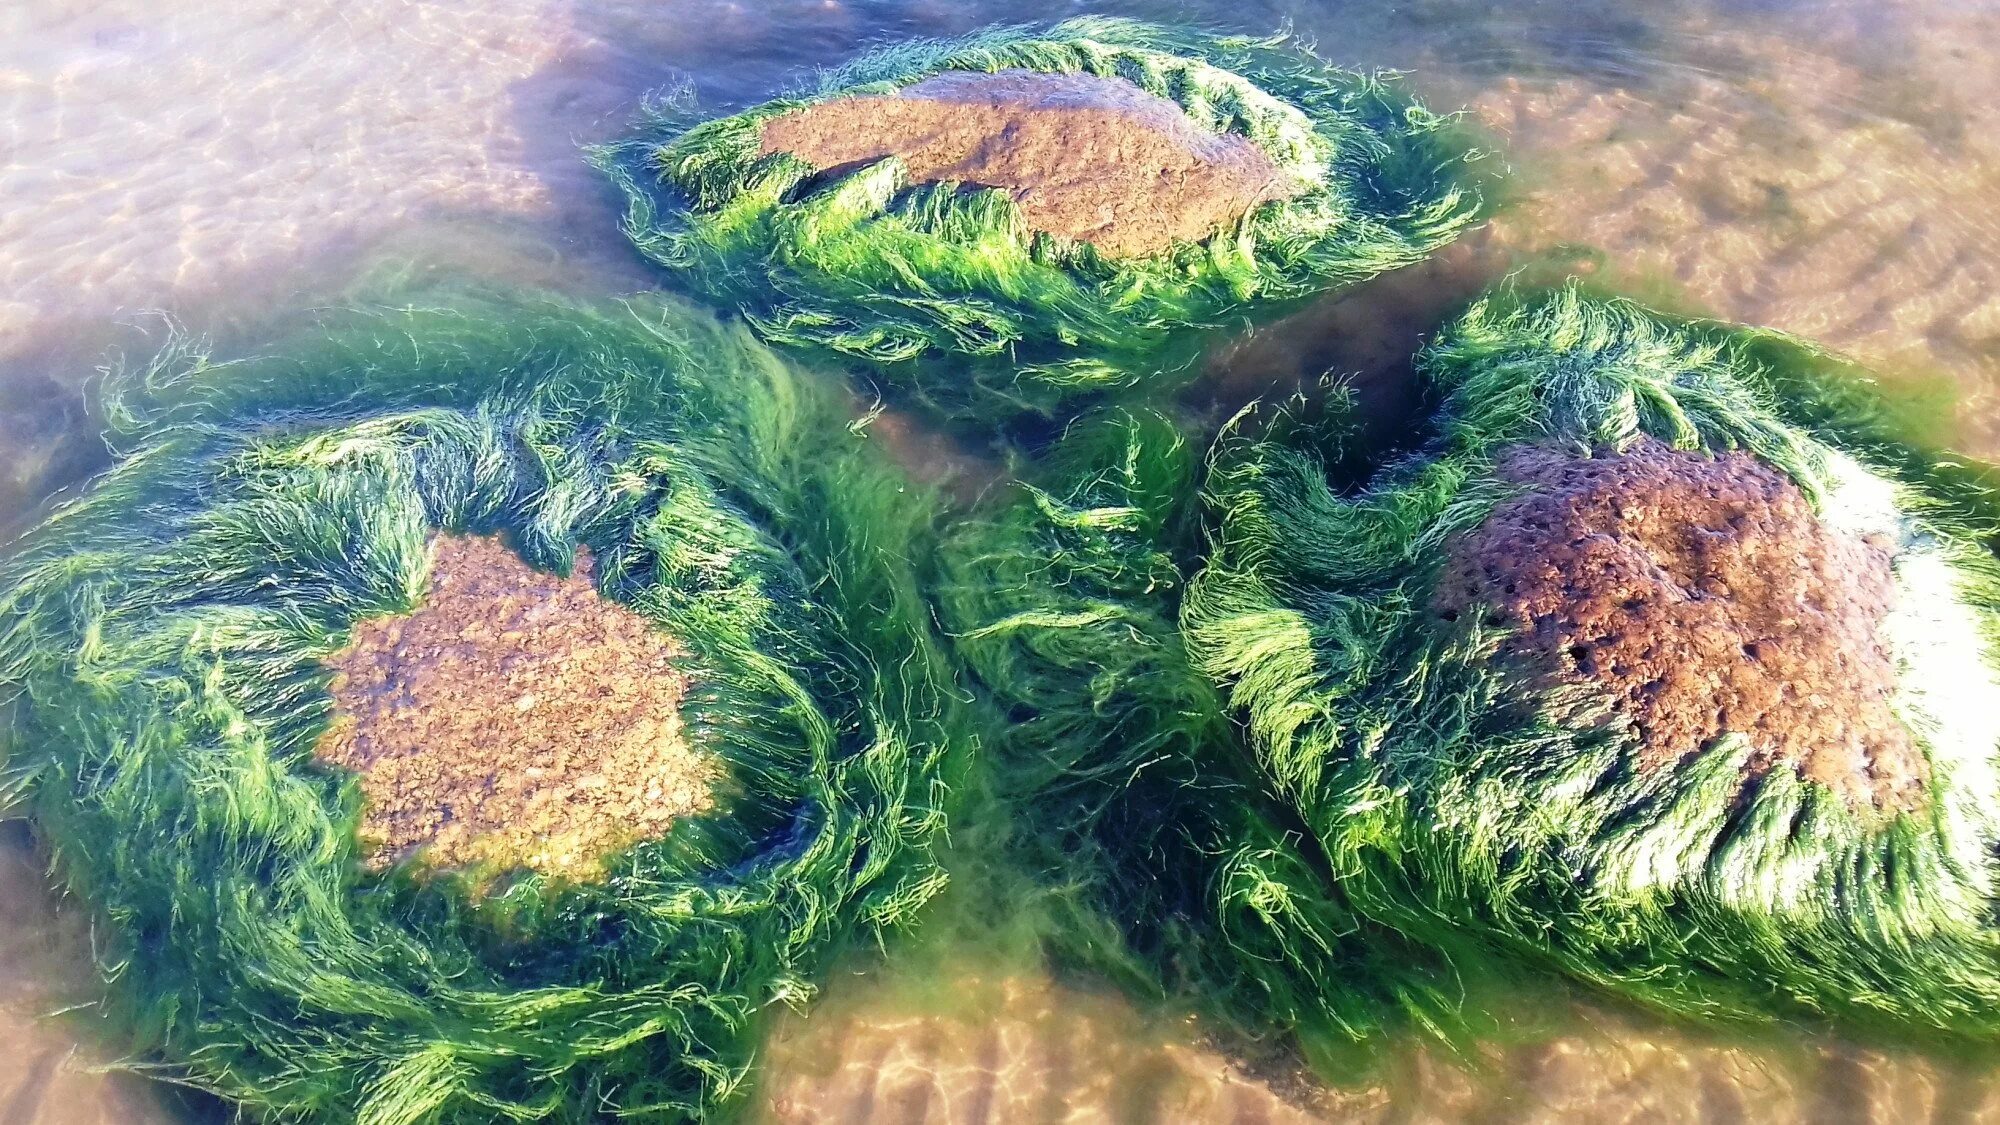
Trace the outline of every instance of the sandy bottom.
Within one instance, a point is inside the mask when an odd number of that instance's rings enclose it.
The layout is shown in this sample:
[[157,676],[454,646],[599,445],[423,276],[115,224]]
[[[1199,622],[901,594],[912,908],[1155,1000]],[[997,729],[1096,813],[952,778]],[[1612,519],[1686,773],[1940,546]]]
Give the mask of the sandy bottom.
[[1212,1051],[1181,1042],[1116,998],[1065,989],[1034,975],[953,978],[945,989],[952,997],[951,1011],[926,1010],[925,1005],[871,1005],[865,991],[847,993],[781,1030],[765,1057],[769,1077],[754,1117],[775,1125],[851,1123],[855,1125],[976,1125],[989,1122],[1135,1121],[1300,1123],[1316,1119]]
[[[226,20],[203,4],[171,9],[143,0],[101,0],[95,3],[11,4],[0,18],[0,117],[10,123],[0,189],[0,339],[15,339],[58,319],[151,305],[253,276],[281,274],[302,256],[318,257],[338,241],[369,237],[423,207],[446,205],[517,210],[551,207],[550,190],[530,165],[510,89],[559,56],[566,38],[550,0],[505,0],[466,9],[372,1],[318,7],[263,0],[231,5]],[[316,41],[343,49],[300,51]]]
[[132,1075],[104,1071],[115,1059],[109,1050],[90,1043],[90,1009],[78,1009],[64,1022],[49,1022],[42,1015],[91,1000],[88,914],[51,894],[42,882],[42,869],[17,824],[0,829],[0,901],[8,908],[0,913],[0,1123],[7,1125],[162,1125],[182,1119],[170,1103],[166,1088]]
[[1117,998],[1070,989],[1032,974],[991,978],[970,976],[928,983],[952,998],[949,1012],[909,999],[896,987],[857,981],[809,1016],[783,1026],[766,1057],[768,1075],[752,1120],[778,1125],[827,1122],[879,1125],[997,1125],[1019,1123],[1201,1122],[1216,1125],[1291,1125],[1305,1121],[1385,1125],[1416,1122],[1603,1123],[1757,1122],[1761,1125],[1818,1125],[1910,1122],[2000,1122],[2000,1078],[1973,1069],[1836,1044],[1744,1046],[1648,1025],[1593,1010],[1575,1010],[1565,1029],[1488,1047],[1470,1062],[1451,1061],[1418,1044],[1391,1049],[1374,1079],[1331,1088],[1287,1079],[1264,1081],[1195,1039],[1186,1027],[1152,1020]]

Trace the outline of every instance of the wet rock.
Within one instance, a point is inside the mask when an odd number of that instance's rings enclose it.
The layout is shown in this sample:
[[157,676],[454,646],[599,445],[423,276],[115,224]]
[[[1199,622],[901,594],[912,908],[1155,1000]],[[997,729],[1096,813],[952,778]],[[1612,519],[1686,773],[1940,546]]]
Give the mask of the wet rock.
[[1433,598],[1433,612],[1447,625],[1487,614],[1487,624],[1517,630],[1500,651],[1552,684],[1589,684],[1607,693],[1617,714],[1632,725],[1642,769],[1667,769],[1731,731],[1747,735],[1753,747],[1744,769],[1751,780],[1783,767],[1839,793],[1853,805],[1907,811],[1922,800],[1929,768],[1892,706],[1896,669],[1883,629],[1894,599],[1894,573],[1888,544],[1827,527],[1796,485],[1745,452],[1708,457],[1645,439],[1623,453],[1580,458],[1535,447],[1516,447],[1500,457],[1501,476],[1528,491],[1501,503],[1481,527],[1458,541]]
[[871,162],[893,155],[902,158],[913,182],[957,182],[1008,190],[1031,228],[1084,241],[1117,258],[1163,252],[1175,242],[1203,240],[1267,201],[1294,193],[1269,155],[1244,137],[1207,133],[1172,102],[1120,78],[1007,70],[994,73],[946,71],[887,95],[837,98],[772,118],[762,126],[762,152],[792,152],[824,170]]

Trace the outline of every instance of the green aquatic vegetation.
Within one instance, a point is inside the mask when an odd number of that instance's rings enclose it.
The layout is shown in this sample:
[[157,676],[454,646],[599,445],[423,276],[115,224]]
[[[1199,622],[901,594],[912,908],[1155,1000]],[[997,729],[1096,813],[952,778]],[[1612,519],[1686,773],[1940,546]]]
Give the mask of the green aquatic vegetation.
[[1173,619],[1182,579],[1175,544],[1185,539],[1197,455],[1176,423],[1155,412],[1118,409],[1077,421],[1023,480],[994,496],[949,531],[942,550],[937,602],[956,652],[998,707],[1006,732],[987,763],[999,775],[994,786],[1028,820],[1015,831],[1018,843],[1056,884],[1113,876],[1097,898],[1135,907],[1105,913],[1137,921],[1150,886],[1126,896],[1114,883],[1119,858],[1154,866],[1166,880],[1183,873],[1158,859],[1178,827],[1168,809],[1193,798],[1223,805],[1241,798],[1227,774],[1199,767],[1229,741],[1226,720],[1213,685],[1188,664]]
[[[860,361],[951,417],[989,417],[1051,412],[1065,400],[1164,381],[1185,372],[1197,355],[1203,331],[1274,313],[1290,302],[1423,260],[1483,214],[1472,145],[1455,119],[1429,112],[1401,91],[1392,77],[1340,71],[1285,40],[1212,36],[1093,16],[1038,30],[1002,27],[958,39],[891,46],[834,71],[809,90],[721,120],[702,121],[685,97],[650,107],[637,137],[597,150],[596,159],[629,197],[626,229],[641,251],[691,289],[743,311],[766,339]],[[1249,142],[1290,194],[1266,200],[1212,234],[1135,254],[1112,254],[1082,238],[1034,230],[1008,191],[951,182],[916,183],[898,155],[822,169],[789,151],[765,151],[765,125],[807,107],[898,92],[942,74],[1020,72],[1118,79],[1174,104],[1203,136]]]
[[1484,298],[1418,357],[1442,404],[1412,447],[1354,485],[1329,478],[1339,441],[1292,412],[1249,420],[1218,444],[1206,490],[1216,528],[1211,555],[1188,591],[1182,621],[1195,663],[1222,683],[1263,769],[1312,834],[1352,915],[1448,951],[1472,936],[1493,949],[1678,1014],[1744,1021],[1813,1014],[1884,1032],[1991,1035],[2000,1030],[2000,947],[1993,916],[2000,570],[1981,542],[1992,506],[1962,469],[1892,441],[1866,393],[1815,370],[1816,352],[1766,333],[1668,317],[1573,289]]
[[1079,419],[1009,487],[952,528],[942,547],[937,602],[956,651],[1006,720],[984,760],[1013,835],[1008,851],[1056,906],[1044,939],[1059,963],[1102,973],[1167,1005],[1217,1018],[1246,1043],[1280,1033],[1324,1074],[1347,1074],[1384,1029],[1418,1026],[1455,1040],[1475,1023],[1461,1014],[1471,980],[1436,955],[1379,926],[1356,922],[1297,818],[1279,802],[1251,762],[1214,682],[1191,662],[1176,622],[1184,584],[1200,543],[1197,503],[1201,445],[1182,422],[1153,411],[1113,408]]
[[[944,881],[934,854],[968,733],[915,571],[931,531],[932,501],[847,428],[842,398],[803,380],[744,333],[672,304],[647,300],[602,310],[503,300],[460,312],[414,310],[345,316],[284,354],[215,363],[187,344],[109,381],[103,402],[119,462],[20,544],[0,587],[0,676],[10,779],[64,882],[101,912],[98,953],[114,1009],[161,1074],[229,1096],[262,1118],[376,1123],[649,1120],[709,1117],[739,1092],[762,1013],[812,996],[817,971],[842,944],[904,926]],[[587,547],[598,592],[657,626],[677,647],[684,738],[722,763],[712,809],[610,856],[599,879],[564,879],[533,870],[368,869],[356,836],[362,796],[356,777],[313,759],[331,716],[328,661],[366,621],[417,609],[437,533],[497,535],[536,568],[568,574]],[[497,778],[512,759],[504,715],[490,734]]]

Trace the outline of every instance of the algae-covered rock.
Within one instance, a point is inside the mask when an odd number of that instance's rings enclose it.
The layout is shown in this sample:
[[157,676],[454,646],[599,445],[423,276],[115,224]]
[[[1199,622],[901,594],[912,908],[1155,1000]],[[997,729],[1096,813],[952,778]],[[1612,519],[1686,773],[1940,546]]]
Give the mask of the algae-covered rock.
[[1897,603],[1893,546],[1884,534],[1852,533],[1821,519],[1798,486],[1748,452],[1708,453],[1676,449],[1644,436],[1622,451],[1580,457],[1529,444],[1504,451],[1495,464],[1497,476],[1523,490],[1499,504],[1478,528],[1455,539],[1430,605],[1439,620],[1508,630],[1497,653],[1548,690],[1577,685],[1603,697],[1631,734],[1638,770],[1668,770],[1730,732],[1744,735],[1752,749],[1741,765],[1748,783],[1785,768],[1859,806],[1906,809],[1921,802],[1929,768],[1893,704],[1897,670],[1887,626]]
[[101,912],[98,958],[138,1049],[173,1076],[277,1118],[412,1122],[704,1117],[731,1099],[746,1071],[759,1012],[812,995],[817,971],[845,939],[904,923],[944,880],[935,860],[950,766],[963,731],[914,575],[933,513],[924,495],[850,432],[838,403],[745,336],[669,303],[602,310],[498,301],[461,313],[413,311],[344,317],[291,353],[218,364],[181,351],[113,380],[106,402],[119,462],[26,540],[0,586],[0,671],[14,780],[65,883]]
[[766,338],[869,362],[949,415],[991,417],[1052,410],[1065,399],[1161,380],[1192,362],[1204,330],[1421,260],[1474,222],[1482,208],[1467,165],[1475,154],[1450,120],[1424,110],[1386,79],[1338,70],[1284,41],[1218,37],[1093,17],[1040,30],[1012,28],[887,48],[834,72],[812,89],[721,120],[702,122],[685,106],[663,106],[634,139],[600,150],[599,161],[630,196],[627,229],[641,250],[689,287],[746,314]]
[[1483,943],[1680,1013],[1756,1019],[1808,1012],[1886,1028],[1990,1035],[2000,1028],[2000,943],[1992,927],[1995,824],[1997,569],[1953,467],[1872,436],[1861,396],[1810,380],[1811,350],[1766,333],[1667,318],[1571,289],[1532,299],[1490,296],[1442,333],[1417,362],[1443,404],[1408,450],[1353,485],[1328,475],[1340,452],[1325,430],[1280,416],[1223,441],[1207,488],[1218,530],[1214,551],[1189,590],[1183,621],[1194,660],[1226,686],[1262,767],[1312,832],[1354,913],[1428,944]]

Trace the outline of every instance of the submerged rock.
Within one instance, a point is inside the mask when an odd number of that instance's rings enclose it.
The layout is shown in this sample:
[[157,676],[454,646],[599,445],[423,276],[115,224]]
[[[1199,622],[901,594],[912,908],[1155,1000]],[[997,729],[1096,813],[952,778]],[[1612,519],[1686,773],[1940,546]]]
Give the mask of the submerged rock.
[[[689,683],[678,667],[688,653],[645,618],[597,595],[593,561],[585,548],[568,578],[534,571],[503,543],[491,538],[439,536],[431,546],[429,588],[413,613],[357,622],[350,644],[330,658],[335,719],[313,749],[320,759],[360,773],[364,797],[361,837],[372,847],[367,863],[379,870],[420,850],[426,865],[519,865],[552,875],[591,876],[610,853],[665,834],[678,819],[710,811],[719,762],[689,745],[679,713]],[[492,741],[503,730],[510,752],[496,759]]]
[[1242,135],[1204,131],[1176,102],[1141,89],[1125,78],[1012,69],[993,73],[946,71],[885,95],[842,96],[772,117],[762,125],[760,154],[791,153],[824,170],[899,158],[911,183],[947,182],[1005,189],[1031,229],[1087,242],[1114,258],[1162,253],[1176,242],[1200,242],[1241,219],[1258,205],[1292,193],[1269,154]]
[[[1360,483],[1329,478],[1339,438],[1306,418],[1281,414],[1223,441],[1207,491],[1221,531],[1183,606],[1190,657],[1226,687],[1255,755],[1339,878],[1327,929],[1366,920],[1464,961],[1469,952],[1528,961],[1685,1016],[1769,1020],[1812,1014],[1894,1032],[2000,1036],[2000,933],[1994,929],[2000,725],[2000,570],[1980,537],[1995,510],[1952,462],[1893,442],[1867,396],[1836,380],[1837,363],[1771,333],[1669,318],[1569,289],[1538,297],[1491,295],[1442,332],[1417,362],[1441,404],[1405,450]],[[1304,921],[1272,915],[1277,944],[1309,948]],[[1307,959],[1288,972],[1323,980]]]
[[1210,330],[1276,311],[1289,302],[1423,260],[1484,214],[1470,164],[1476,148],[1449,119],[1426,111],[1384,78],[1339,70],[1282,39],[1223,38],[1109,18],[1081,18],[1042,30],[992,29],[949,42],[923,41],[886,48],[834,72],[809,93],[708,122],[683,105],[654,115],[631,140],[599,150],[599,163],[628,194],[627,230],[643,253],[719,303],[742,311],[765,338],[860,361],[951,418],[991,421],[1055,410],[1067,400],[1185,379]]
[[1432,597],[1432,611],[1447,624],[1486,615],[1481,625],[1506,632],[1497,654],[1523,664],[1541,684],[1583,685],[1605,698],[1633,739],[1637,765],[1642,770],[1672,769],[1732,731],[1745,735],[1753,747],[1742,768],[1750,781],[1783,767],[1835,792],[1852,805],[1909,811],[1921,803],[1929,768],[1892,704],[1897,669],[1886,630],[1894,594],[1892,543],[1826,526],[1793,482],[1742,450],[1711,457],[1640,438],[1624,451],[1575,456],[1533,445],[1507,449],[1497,459],[1497,477],[1524,492],[1499,504],[1480,527],[1458,538]]
[[740,1094],[761,1012],[810,997],[832,952],[908,922],[942,885],[945,776],[967,739],[913,570],[934,514],[927,498],[846,426],[845,400],[795,374],[744,334],[671,302],[637,301],[608,311],[533,301],[486,301],[466,311],[354,314],[267,356],[218,364],[184,348],[106,384],[118,463],[26,539],[0,575],[0,735],[60,880],[100,912],[94,940],[135,1059],[270,1118],[381,1121],[710,1117]]

